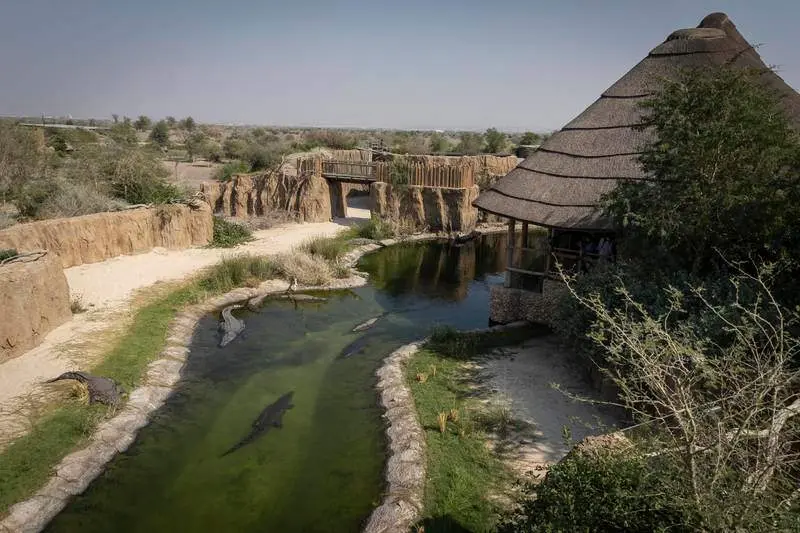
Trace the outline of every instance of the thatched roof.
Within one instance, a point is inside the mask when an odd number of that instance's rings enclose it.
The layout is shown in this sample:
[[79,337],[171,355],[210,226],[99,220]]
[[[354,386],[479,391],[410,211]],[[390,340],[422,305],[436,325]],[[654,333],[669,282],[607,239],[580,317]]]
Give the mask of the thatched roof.
[[648,131],[635,131],[633,127],[641,122],[640,104],[654,93],[663,79],[674,78],[680,69],[727,64],[764,69],[763,81],[784,96],[782,102],[791,119],[800,127],[800,96],[777,75],[768,70],[758,54],[741,35],[724,13],[714,13],[704,18],[697,28],[675,31],[644,59],[603,93],[601,97],[561,130],[553,135],[535,152],[476,199],[473,205],[488,212],[556,229],[604,230],[613,226],[597,206],[603,194],[612,190],[619,179],[644,179],[644,174],[638,162],[638,156],[653,134]]

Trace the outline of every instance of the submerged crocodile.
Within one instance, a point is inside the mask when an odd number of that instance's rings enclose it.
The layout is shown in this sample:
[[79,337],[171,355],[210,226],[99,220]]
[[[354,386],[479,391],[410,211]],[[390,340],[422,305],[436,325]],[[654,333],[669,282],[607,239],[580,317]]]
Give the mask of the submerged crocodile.
[[238,319],[232,315],[232,311],[236,309],[241,309],[243,305],[232,305],[225,308],[222,312],[222,320],[220,321],[219,328],[223,335],[218,347],[223,347],[232,342],[245,328],[245,324],[243,320]]
[[363,331],[369,329],[374,326],[377,321],[387,315],[389,311],[385,311],[379,315],[368,320],[354,327],[350,332],[358,332]]
[[223,457],[252,442],[262,435],[266,433],[273,427],[278,428],[282,428],[282,418],[286,411],[294,407],[291,402],[293,395],[293,390],[282,396],[276,401],[265,408],[253,422],[251,432],[231,448],[221,455]]
[[125,391],[117,382],[107,377],[95,376],[78,371],[64,373],[57,377],[46,381],[46,383],[51,383],[62,380],[75,380],[86,385],[89,393],[89,404],[98,402],[114,406],[119,404]]

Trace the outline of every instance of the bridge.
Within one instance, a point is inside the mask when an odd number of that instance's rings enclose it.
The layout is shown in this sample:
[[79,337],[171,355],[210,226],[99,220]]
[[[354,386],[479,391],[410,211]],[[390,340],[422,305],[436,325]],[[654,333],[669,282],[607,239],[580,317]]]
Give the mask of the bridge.
[[323,177],[331,181],[367,185],[373,182],[380,182],[419,187],[446,188],[468,188],[475,184],[474,171],[473,167],[459,166],[432,166],[414,162],[398,165],[393,168],[391,163],[387,162],[357,161],[345,161],[314,159],[300,161],[299,168],[301,172],[309,172]]

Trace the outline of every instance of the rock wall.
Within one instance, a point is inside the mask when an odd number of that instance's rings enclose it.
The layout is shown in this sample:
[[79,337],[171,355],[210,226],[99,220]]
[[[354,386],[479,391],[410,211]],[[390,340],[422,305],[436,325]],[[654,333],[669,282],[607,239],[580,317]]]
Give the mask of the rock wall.
[[68,285],[59,258],[55,255],[49,253],[34,261],[9,263],[0,267],[0,307],[3,311],[3,318],[0,322],[0,364],[22,354],[40,344],[47,333],[71,318],[70,297]]
[[228,183],[212,182],[201,183],[201,191],[213,212],[227,217],[245,218],[253,216],[263,216],[267,211],[282,210],[294,213],[300,221],[311,222],[323,222],[331,219],[331,194],[328,181],[321,177],[315,176],[300,178],[285,173],[257,175],[236,175]]
[[195,209],[182,205],[166,205],[152,208],[93,214],[84,216],[40,221],[12,226],[0,231],[0,248],[14,248],[21,252],[43,249],[59,257],[64,268],[101,261],[115,256],[142,253],[157,247],[180,249],[209,243],[213,235],[213,220],[209,209],[204,206]]
[[545,278],[541,293],[496,285],[492,286],[490,290],[490,320],[500,324],[505,324],[522,320],[552,326],[553,322],[553,312],[561,298],[565,296],[567,288],[560,282]]
[[370,209],[374,215],[397,221],[404,229],[452,232],[468,232],[475,228],[479,212],[471,205],[480,191],[477,186],[465,189],[453,189],[418,187],[398,187],[383,183],[376,182],[370,185]]

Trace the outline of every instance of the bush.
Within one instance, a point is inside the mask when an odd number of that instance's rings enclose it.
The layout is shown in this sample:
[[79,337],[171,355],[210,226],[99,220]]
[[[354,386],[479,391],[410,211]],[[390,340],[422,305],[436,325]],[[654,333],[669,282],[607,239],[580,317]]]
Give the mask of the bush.
[[289,280],[296,278],[300,284],[310,286],[324,285],[330,282],[337,274],[334,270],[333,266],[321,256],[314,256],[302,251],[298,251],[279,255],[273,258],[275,264],[280,274],[284,279]]
[[350,250],[350,246],[346,238],[334,238],[319,236],[310,239],[300,245],[299,250],[306,252],[313,256],[318,256],[330,262],[336,262],[341,258]]
[[248,285],[256,285],[262,281],[277,277],[279,272],[274,263],[270,258],[247,255],[240,255],[232,257],[224,258],[210,269],[200,278],[199,285],[202,289],[215,293],[222,293],[237,287]]
[[115,211],[120,209],[124,206],[125,202],[112,198],[100,192],[89,184],[83,183],[76,183],[62,182],[57,185],[56,193],[50,195],[37,206],[34,218],[43,219],[70,217],[78,216],[101,212]]
[[243,161],[236,160],[225,164],[214,171],[214,179],[221,182],[227,182],[231,180],[233,176],[237,174],[250,172],[251,168],[249,164]]
[[379,217],[373,215],[370,220],[357,226],[351,230],[353,237],[370,239],[375,240],[381,240],[394,237],[395,233],[393,226],[389,221],[386,221]]
[[683,482],[665,465],[650,464],[644,457],[619,453],[605,453],[596,456],[574,453],[552,467],[541,484],[527,484],[524,489],[526,496],[518,510],[506,517],[498,529],[501,533],[578,531],[585,532],[690,532],[702,530],[698,518],[692,511],[677,504],[681,499],[675,497],[675,491]]
[[210,247],[229,248],[253,240],[252,232],[245,226],[235,223],[227,221],[220,217],[215,216],[213,220],[213,235]]
[[18,255],[18,251],[15,249],[0,249],[0,261],[1,261],[15,257]]

